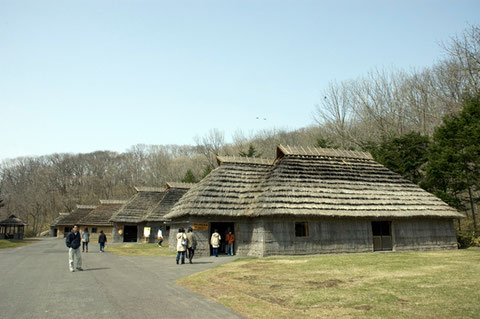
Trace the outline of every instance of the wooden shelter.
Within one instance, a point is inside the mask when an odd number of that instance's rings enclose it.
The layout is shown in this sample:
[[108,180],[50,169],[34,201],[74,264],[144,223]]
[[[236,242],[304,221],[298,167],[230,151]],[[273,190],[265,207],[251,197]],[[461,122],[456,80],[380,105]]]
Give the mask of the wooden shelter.
[[61,213],[51,224],[51,234],[56,237],[65,237],[72,230],[73,226],[79,222],[83,218],[86,216],[93,210],[98,206],[94,205],[79,205],[77,204],[75,209],[69,213]]
[[77,224],[82,232],[87,228],[90,234],[90,240],[98,239],[101,230],[107,236],[107,241],[110,241],[110,237],[113,233],[113,222],[110,221],[110,218],[121,209],[122,206],[128,202],[125,200],[100,200],[100,205],[96,206],[90,213],[79,220]]
[[436,197],[374,161],[369,153],[330,149],[293,147],[280,145],[277,149],[277,156],[274,161],[244,158],[218,157],[219,166],[186,193],[165,217],[172,220],[172,232],[181,227],[193,226],[200,240],[197,253],[205,255],[209,254],[208,240],[215,227],[223,237],[227,229],[233,230],[236,236],[235,250],[238,255],[255,256],[307,254],[339,252],[363,252],[389,250],[434,249],[452,249],[457,247],[455,231],[453,221],[464,216]]
[[0,239],[4,239],[23,240],[24,236],[24,228],[27,224],[25,223],[19,218],[12,214],[6,219],[0,221]]

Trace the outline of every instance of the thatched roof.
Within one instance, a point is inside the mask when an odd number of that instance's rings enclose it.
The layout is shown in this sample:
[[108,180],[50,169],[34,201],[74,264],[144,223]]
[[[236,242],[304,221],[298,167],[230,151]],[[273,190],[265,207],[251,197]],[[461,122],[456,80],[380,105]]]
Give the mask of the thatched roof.
[[175,218],[189,214],[196,215],[219,215],[242,216],[248,214],[249,208],[252,203],[254,198],[260,194],[262,183],[272,168],[273,160],[257,159],[250,159],[234,157],[217,157],[220,166],[215,169],[201,181],[193,186],[178,202],[164,218]]
[[110,219],[111,222],[122,223],[138,223],[142,221],[146,216],[159,202],[162,199],[166,192],[166,188],[142,187],[136,187],[137,193],[130,199],[119,209],[117,213],[113,215]]
[[0,222],[0,226],[24,226],[28,225],[19,218],[12,214],[8,218],[1,221]]
[[165,194],[156,206],[148,213],[144,219],[144,221],[149,222],[156,222],[165,221],[164,217],[178,201],[191,187],[196,185],[191,183],[181,183],[167,182],[167,188]]
[[51,226],[65,225],[66,226],[72,226],[78,223],[81,219],[87,215],[94,209],[98,206],[95,205],[77,205],[75,210],[68,214],[63,216],[59,216],[57,219],[59,220],[54,225],[52,222]]
[[59,213],[59,217],[58,215],[51,223],[50,226],[54,227],[55,226],[59,223],[58,222],[62,220],[65,216],[69,215],[71,213]]
[[113,223],[109,221],[112,216],[128,201],[124,200],[100,200],[100,204],[87,215],[81,219],[76,223],[79,225],[84,225],[107,226],[111,226]]
[[188,215],[245,216],[315,216],[338,217],[398,218],[407,217],[434,217],[459,218],[463,216],[436,197],[374,161],[369,153],[316,148],[301,148],[280,145],[277,149],[277,159],[273,165],[264,165],[235,161],[220,161],[221,165],[188,192],[165,218],[177,218]]

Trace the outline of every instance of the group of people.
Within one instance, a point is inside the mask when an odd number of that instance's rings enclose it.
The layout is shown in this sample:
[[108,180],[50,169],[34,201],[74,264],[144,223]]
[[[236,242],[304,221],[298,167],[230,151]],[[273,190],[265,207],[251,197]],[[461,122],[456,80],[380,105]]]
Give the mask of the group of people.
[[197,240],[195,235],[191,227],[189,227],[186,234],[184,228],[180,228],[176,236],[177,242],[177,250],[176,263],[179,264],[181,257],[181,264],[185,264],[185,256],[188,250],[187,257],[191,265],[197,244]]
[[[88,232],[88,228],[85,228],[83,233],[81,235],[77,225],[74,225],[71,232],[66,236],[66,245],[69,249],[69,266],[70,272],[74,272],[75,270],[82,271],[82,258],[80,250],[80,246],[82,246],[82,252],[88,252],[88,246],[90,239],[90,233]],[[104,252],[105,243],[107,242],[107,238],[102,229],[98,237],[98,241],[100,248],[100,252]],[[76,263],[76,267],[74,267],[74,263]]]
[[[81,252],[88,252],[88,245],[90,241],[90,234],[87,227],[81,235],[77,225],[74,225],[71,232],[66,236],[66,245],[69,249],[69,266],[70,272],[74,272],[75,270],[82,271],[82,259]],[[185,264],[185,260],[186,254],[191,265],[197,245],[197,239],[191,227],[189,227],[186,234],[184,228],[180,228],[176,236],[177,242],[177,249],[176,264]],[[218,256],[218,252],[222,242],[221,243],[222,238],[217,229],[215,229],[210,239],[210,243],[212,247],[213,255]],[[233,256],[234,254],[234,247],[235,235],[229,230],[225,237],[225,254]],[[100,248],[100,252],[104,252],[104,248],[107,241],[106,236],[101,229],[98,241]],[[161,229],[158,232],[158,246],[161,247],[163,240],[163,235]],[[82,246],[82,250],[80,253],[80,246]],[[76,268],[74,266],[76,260]]]
[[[189,259],[189,263],[191,264],[197,244],[197,240],[195,235],[191,227],[189,227],[186,234],[184,228],[180,228],[176,236],[177,242],[177,250],[176,263],[179,264],[179,263],[184,264],[185,262],[185,254],[188,252],[187,258]],[[212,247],[212,254],[217,257],[221,243],[222,238],[217,229],[215,229],[210,239],[210,243]],[[225,254],[233,256],[234,254],[234,249],[235,235],[229,230],[225,237]]]

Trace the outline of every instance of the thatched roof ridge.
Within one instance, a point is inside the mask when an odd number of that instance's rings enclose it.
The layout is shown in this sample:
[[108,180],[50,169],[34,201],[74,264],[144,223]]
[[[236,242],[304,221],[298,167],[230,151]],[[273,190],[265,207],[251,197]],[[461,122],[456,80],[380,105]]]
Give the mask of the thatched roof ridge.
[[243,163],[250,164],[269,165],[273,165],[273,160],[269,159],[261,158],[243,157],[233,156],[217,156],[217,161],[219,165],[221,165],[225,163]]
[[111,217],[110,221],[118,223],[138,223],[142,221],[160,201],[166,193],[166,189],[161,190],[158,188],[138,188],[138,192],[121,207],[116,214]]
[[177,188],[190,189],[196,183],[191,183],[173,182],[167,182],[166,184],[167,188]]
[[87,215],[80,219],[77,223],[79,225],[110,226],[113,224],[109,219],[128,201],[122,200],[100,200],[100,204]]
[[0,220],[0,225],[3,226],[26,226],[27,224],[22,220],[18,217],[12,214],[7,218],[1,221]]
[[137,192],[164,192],[165,190],[165,188],[159,187],[152,187],[140,186],[136,186],[134,187]]
[[100,200],[100,204],[112,205],[113,204],[124,204],[128,202],[128,200]]
[[277,158],[286,155],[309,156],[316,156],[331,157],[344,158],[367,159],[373,159],[370,153],[365,152],[337,149],[321,148],[313,147],[305,146],[307,147],[300,146],[278,145],[277,150]]

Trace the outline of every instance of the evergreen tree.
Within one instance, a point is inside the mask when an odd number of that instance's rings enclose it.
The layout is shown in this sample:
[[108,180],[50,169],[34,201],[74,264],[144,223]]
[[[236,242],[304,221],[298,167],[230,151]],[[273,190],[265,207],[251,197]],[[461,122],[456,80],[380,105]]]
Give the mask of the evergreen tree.
[[181,181],[185,183],[197,183],[198,181],[193,172],[191,169],[188,169],[184,177]]
[[250,144],[249,147],[248,151],[246,152],[241,151],[239,154],[239,156],[246,157],[260,157],[262,154],[258,152],[252,144]]
[[407,179],[417,184],[421,182],[423,178],[422,169],[428,158],[428,149],[430,142],[428,137],[415,132],[403,136],[385,140],[379,145],[372,143],[366,144],[365,147],[371,153],[375,160],[384,165],[391,170],[401,175]]
[[207,164],[204,169],[202,173],[202,179],[206,177],[213,169],[211,165]]
[[460,196],[464,194],[468,194],[468,207],[470,205],[475,233],[477,229],[475,207],[475,202],[474,193],[480,189],[480,95],[465,101],[463,110],[457,116],[446,116],[443,120],[443,124],[436,129],[434,136],[434,140],[430,150],[429,161],[427,168],[427,177],[424,184],[427,188],[433,191],[441,198],[453,205],[459,208],[466,207]]
[[330,139],[326,139],[321,137],[318,137],[316,140],[316,142],[315,147],[326,148],[338,148]]

